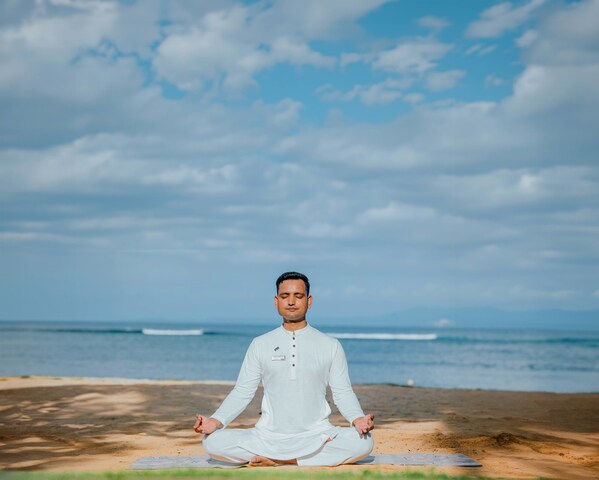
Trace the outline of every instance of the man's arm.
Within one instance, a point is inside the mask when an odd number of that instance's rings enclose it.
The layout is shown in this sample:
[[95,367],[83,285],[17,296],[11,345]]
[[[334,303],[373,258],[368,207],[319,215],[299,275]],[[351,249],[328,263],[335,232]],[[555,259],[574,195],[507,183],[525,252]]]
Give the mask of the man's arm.
[[222,426],[226,426],[234,420],[247,406],[251,401],[254,396],[261,379],[262,374],[257,349],[253,340],[249,347],[239,373],[235,386],[214,414],[209,418],[202,415],[198,415],[194,430],[198,433],[210,434]]
[[365,415],[353,390],[350,382],[347,362],[344,351],[339,341],[337,340],[330,373],[330,378],[329,382],[333,396],[333,400],[340,412],[347,420],[361,434],[366,433],[374,428],[374,415],[371,414]]

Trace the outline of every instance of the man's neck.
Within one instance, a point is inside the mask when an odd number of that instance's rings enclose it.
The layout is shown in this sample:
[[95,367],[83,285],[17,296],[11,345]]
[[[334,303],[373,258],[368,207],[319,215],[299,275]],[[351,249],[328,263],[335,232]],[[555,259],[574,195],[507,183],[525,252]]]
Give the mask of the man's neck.
[[289,322],[284,320],[283,325],[284,328],[289,331],[295,331],[303,328],[307,326],[307,322],[304,318],[304,320],[295,322]]

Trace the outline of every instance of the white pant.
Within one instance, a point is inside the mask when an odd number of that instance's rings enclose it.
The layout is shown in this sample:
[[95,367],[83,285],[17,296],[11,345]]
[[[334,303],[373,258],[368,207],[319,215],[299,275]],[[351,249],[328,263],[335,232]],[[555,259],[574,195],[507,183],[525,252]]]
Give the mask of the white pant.
[[[374,447],[374,442],[370,433],[361,436],[353,427],[340,428],[339,434],[330,441],[326,442],[322,447],[312,454],[296,459],[299,466],[333,466],[348,463],[354,463],[368,456]],[[218,460],[241,464],[248,463],[255,453],[239,447],[240,439],[245,439],[244,445],[254,434],[254,429],[222,429],[203,437],[203,447],[210,457]]]

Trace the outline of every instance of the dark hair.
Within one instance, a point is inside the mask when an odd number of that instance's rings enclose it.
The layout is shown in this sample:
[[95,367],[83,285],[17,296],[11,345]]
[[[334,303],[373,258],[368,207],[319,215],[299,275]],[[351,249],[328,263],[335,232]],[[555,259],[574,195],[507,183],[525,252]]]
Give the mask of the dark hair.
[[305,283],[307,295],[309,295],[310,291],[310,284],[307,276],[301,273],[295,272],[285,272],[278,277],[276,281],[276,290],[278,295],[279,286],[282,282],[286,280],[301,280]]

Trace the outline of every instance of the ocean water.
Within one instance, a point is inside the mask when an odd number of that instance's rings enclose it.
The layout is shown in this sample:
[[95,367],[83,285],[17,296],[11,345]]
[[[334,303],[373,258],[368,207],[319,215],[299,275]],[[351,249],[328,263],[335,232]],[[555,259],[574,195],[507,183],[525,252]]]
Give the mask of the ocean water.
[[[530,391],[573,392],[599,392],[599,332],[523,330],[459,329],[446,328],[434,329],[379,327],[332,327],[313,324],[317,328],[338,338],[344,347],[353,383],[380,383],[405,384],[410,380],[417,386]],[[245,352],[253,337],[271,330],[277,325],[255,325],[146,323],[0,322],[0,375],[33,375],[208,380],[235,380]]]

